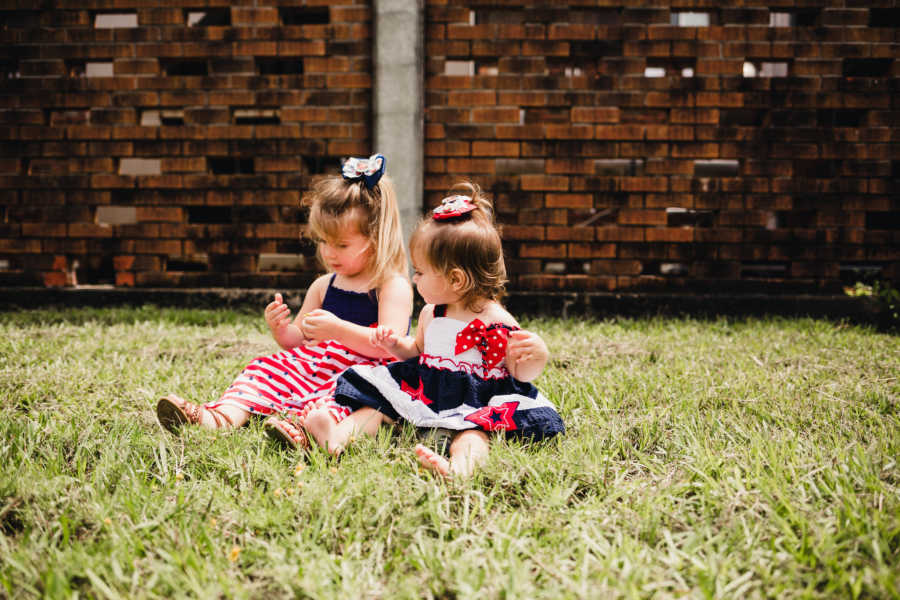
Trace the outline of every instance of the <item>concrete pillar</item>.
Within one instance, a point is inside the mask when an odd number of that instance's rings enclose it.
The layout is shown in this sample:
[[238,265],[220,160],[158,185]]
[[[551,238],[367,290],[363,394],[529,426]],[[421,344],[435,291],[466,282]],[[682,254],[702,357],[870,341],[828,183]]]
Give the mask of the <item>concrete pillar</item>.
[[374,149],[387,157],[387,171],[395,183],[406,242],[422,213],[423,197],[424,139],[424,0],[374,0]]

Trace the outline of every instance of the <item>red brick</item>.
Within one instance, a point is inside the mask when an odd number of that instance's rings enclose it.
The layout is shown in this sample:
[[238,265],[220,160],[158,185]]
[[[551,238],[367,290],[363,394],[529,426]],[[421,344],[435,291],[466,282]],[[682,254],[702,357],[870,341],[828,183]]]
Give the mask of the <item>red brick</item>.
[[568,246],[568,254],[569,258],[616,258],[617,244],[611,243],[570,243]]
[[534,174],[530,175],[521,175],[521,189],[528,191],[540,191],[544,190],[551,191],[568,191],[569,187],[569,181],[567,177]]
[[474,141],[472,141],[471,152],[473,156],[488,156],[515,157],[519,157],[519,142]]

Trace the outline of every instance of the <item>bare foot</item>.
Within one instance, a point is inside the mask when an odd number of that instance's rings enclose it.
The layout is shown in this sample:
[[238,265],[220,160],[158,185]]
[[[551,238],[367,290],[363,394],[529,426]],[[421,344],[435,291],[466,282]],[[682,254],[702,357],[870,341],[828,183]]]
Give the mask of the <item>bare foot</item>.
[[442,476],[447,477],[451,476],[451,466],[449,461],[439,454],[421,444],[416,444],[415,451],[421,464],[426,468]]
[[341,454],[346,440],[343,440],[337,424],[327,407],[319,407],[310,411],[304,418],[304,427],[313,437],[319,445],[333,455]]

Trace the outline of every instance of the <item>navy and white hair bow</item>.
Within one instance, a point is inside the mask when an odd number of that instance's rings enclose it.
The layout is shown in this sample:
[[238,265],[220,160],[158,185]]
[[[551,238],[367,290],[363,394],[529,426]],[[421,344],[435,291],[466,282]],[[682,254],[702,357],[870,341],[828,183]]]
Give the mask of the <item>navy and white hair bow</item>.
[[345,179],[351,181],[364,181],[367,188],[372,189],[379,181],[385,172],[386,160],[384,156],[380,154],[375,154],[367,158],[356,158],[352,157],[345,160],[342,166],[342,174]]

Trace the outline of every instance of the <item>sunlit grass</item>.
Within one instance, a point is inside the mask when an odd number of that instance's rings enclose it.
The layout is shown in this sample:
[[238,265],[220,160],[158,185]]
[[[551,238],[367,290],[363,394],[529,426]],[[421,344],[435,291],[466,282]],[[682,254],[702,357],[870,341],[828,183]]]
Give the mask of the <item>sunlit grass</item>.
[[812,320],[533,320],[523,323],[546,337],[554,358],[536,383],[559,408],[569,431],[554,442],[536,445],[497,439],[487,465],[469,482],[445,483],[416,468],[413,432],[408,428],[361,440],[338,461],[318,452],[294,455],[271,445],[258,423],[225,435],[192,428],[174,437],[158,427],[153,409],[158,396],[174,390],[197,402],[215,398],[251,357],[276,350],[259,315],[228,312],[146,308],[130,309],[0,312],[0,597],[160,597],[181,596],[357,598],[762,597],[898,597],[900,593],[900,345],[897,338],[862,328]]

